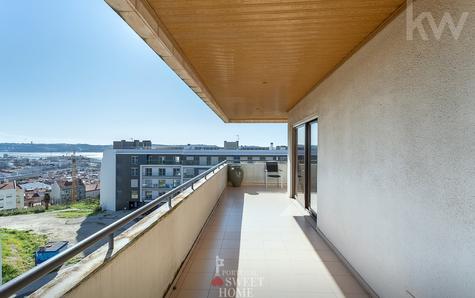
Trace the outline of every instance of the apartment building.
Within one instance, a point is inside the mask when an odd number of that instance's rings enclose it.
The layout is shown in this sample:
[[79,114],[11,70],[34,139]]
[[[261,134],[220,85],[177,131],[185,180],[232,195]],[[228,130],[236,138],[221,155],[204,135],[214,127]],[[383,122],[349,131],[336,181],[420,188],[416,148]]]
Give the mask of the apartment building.
[[[53,204],[62,204],[70,202],[71,198],[72,188],[72,181],[66,180],[58,180],[52,185],[51,192],[51,198]],[[86,191],[85,186],[82,180],[78,178],[77,183],[77,200],[86,199]]]
[[179,149],[161,149],[145,150],[141,148],[131,149],[113,149],[104,151],[101,170],[101,207],[106,210],[114,210],[132,209],[150,201],[225,160],[235,163],[263,163],[267,161],[287,162],[287,150],[270,150],[266,149],[254,150],[225,149],[221,148],[215,149],[199,149],[207,147],[187,145]]
[[11,182],[0,183],[0,210],[5,210],[23,208],[24,202],[24,190],[15,181]]

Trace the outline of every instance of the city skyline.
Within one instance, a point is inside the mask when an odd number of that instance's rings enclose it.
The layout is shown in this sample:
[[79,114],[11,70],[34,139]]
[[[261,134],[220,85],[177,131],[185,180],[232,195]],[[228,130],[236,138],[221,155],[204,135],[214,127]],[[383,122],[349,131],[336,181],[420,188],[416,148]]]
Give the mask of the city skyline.
[[282,146],[287,144],[287,124],[225,124],[201,100],[145,43],[127,24],[102,1],[32,1],[5,3],[0,12],[0,68],[0,98],[3,110],[12,112],[2,114],[2,126],[0,130],[0,142],[33,143],[81,143],[106,145],[121,139],[150,139],[158,144],[179,144],[198,143],[214,145],[221,145],[224,140],[235,141],[239,134],[240,144],[268,146],[271,141]]

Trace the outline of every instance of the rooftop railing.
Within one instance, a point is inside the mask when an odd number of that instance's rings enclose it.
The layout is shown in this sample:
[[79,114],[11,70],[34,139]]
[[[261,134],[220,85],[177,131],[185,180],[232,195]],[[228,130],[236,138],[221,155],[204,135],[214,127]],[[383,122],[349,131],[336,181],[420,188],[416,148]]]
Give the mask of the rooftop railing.
[[50,259],[33,268],[8,282],[0,287],[0,297],[8,297],[16,293],[42,277],[55,270],[72,258],[98,242],[105,239],[109,240],[109,250],[112,251],[114,247],[114,233],[132,221],[140,218],[156,208],[161,206],[166,201],[171,211],[173,197],[191,187],[193,191],[195,183],[204,178],[207,181],[208,175],[214,173],[218,170],[226,165],[226,161],[222,162],[180,185],[143,206],[113,223],[97,232],[93,234]]

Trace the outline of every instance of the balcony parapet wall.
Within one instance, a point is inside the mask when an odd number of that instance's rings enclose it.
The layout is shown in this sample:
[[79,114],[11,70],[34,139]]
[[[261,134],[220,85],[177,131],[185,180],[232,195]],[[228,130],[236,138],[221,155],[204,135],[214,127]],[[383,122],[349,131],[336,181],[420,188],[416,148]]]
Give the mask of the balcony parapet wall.
[[162,297],[165,293],[187,256],[227,184],[227,167],[223,167],[214,174],[210,174],[207,180],[203,179],[195,184],[195,190],[188,189],[174,198],[172,202],[172,210],[169,210],[167,205],[162,206],[116,237],[113,251],[108,251],[108,244],[105,245],[73,266],[60,270],[54,279],[31,295],[33,297]]

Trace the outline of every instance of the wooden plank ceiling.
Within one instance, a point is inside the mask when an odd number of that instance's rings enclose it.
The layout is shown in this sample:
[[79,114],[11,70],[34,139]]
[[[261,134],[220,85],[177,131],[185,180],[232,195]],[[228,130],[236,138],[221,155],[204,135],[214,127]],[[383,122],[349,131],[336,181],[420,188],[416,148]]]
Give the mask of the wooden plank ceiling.
[[165,0],[106,0],[184,80],[225,122],[286,122],[287,112],[366,40],[376,30],[397,11],[405,1],[399,0],[325,0],[305,1],[283,0],[211,0],[189,1]]

